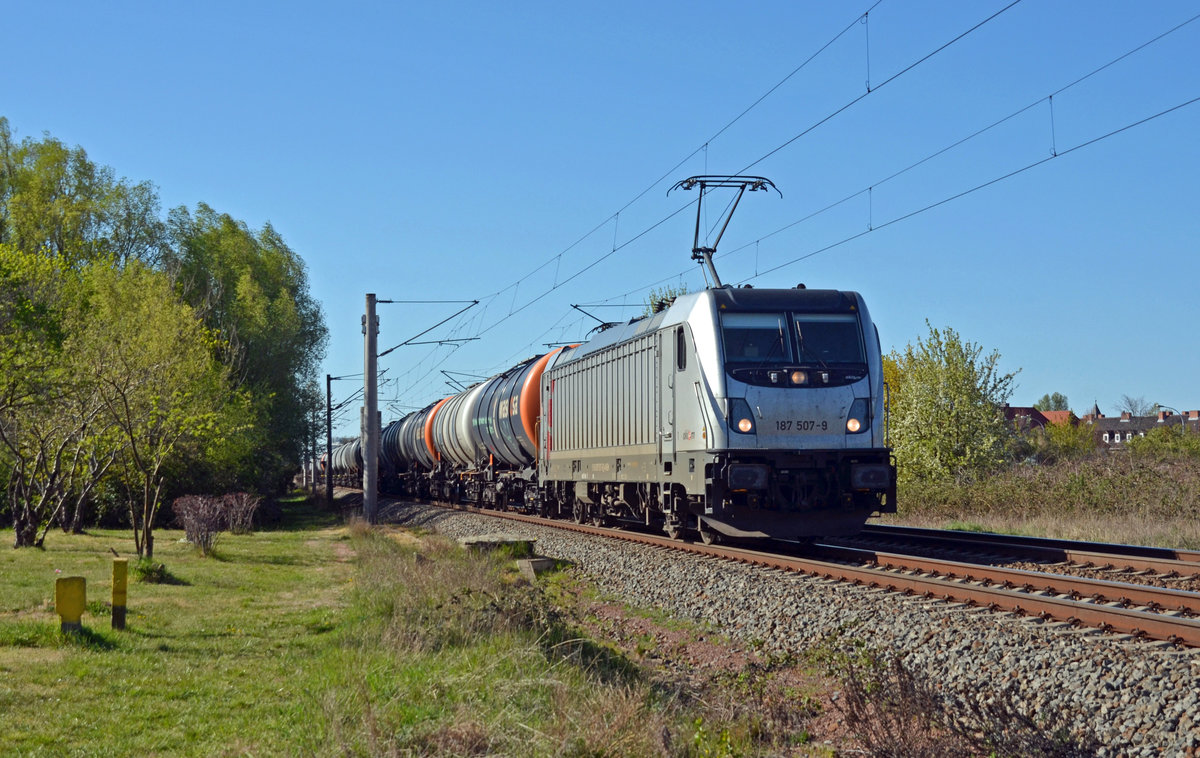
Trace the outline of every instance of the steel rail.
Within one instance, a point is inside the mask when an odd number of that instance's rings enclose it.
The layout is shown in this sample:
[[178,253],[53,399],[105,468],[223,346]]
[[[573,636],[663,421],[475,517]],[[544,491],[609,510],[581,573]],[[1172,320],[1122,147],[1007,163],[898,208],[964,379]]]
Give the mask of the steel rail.
[[[790,571],[913,595],[1087,626],[1099,630],[1158,640],[1164,640],[1191,647],[1200,647],[1200,620],[1096,604],[1091,602],[1041,595],[999,587],[982,586],[961,580],[913,573],[905,574],[879,568],[851,566],[817,559],[778,555],[744,548],[682,542],[668,537],[548,519],[512,512],[487,510],[474,507],[438,504],[443,507],[543,526],[551,526],[590,535],[621,539],[640,544],[730,560],[751,565]],[[962,564],[963,569],[973,568],[973,564]]]
[[818,544],[814,548],[827,556],[877,565],[882,568],[929,572],[953,580],[995,582],[1008,589],[1015,588],[1025,592],[1046,592],[1086,602],[1108,602],[1196,614],[1200,614],[1200,593],[1175,589],[1003,567],[996,567],[932,558],[881,552],[867,549]]
[[[859,536],[869,539],[875,537],[936,546],[943,549],[951,549],[954,544],[968,545],[975,551],[989,550],[997,554],[1018,556],[1058,562],[1071,562],[1098,568],[1112,568],[1123,567],[1138,571],[1148,570],[1166,574],[1174,573],[1183,576],[1200,573],[1200,551],[1170,549],[1147,546],[1086,542],[986,533],[963,532],[898,526],[868,525]],[[843,541],[852,546],[856,539],[850,538]]]

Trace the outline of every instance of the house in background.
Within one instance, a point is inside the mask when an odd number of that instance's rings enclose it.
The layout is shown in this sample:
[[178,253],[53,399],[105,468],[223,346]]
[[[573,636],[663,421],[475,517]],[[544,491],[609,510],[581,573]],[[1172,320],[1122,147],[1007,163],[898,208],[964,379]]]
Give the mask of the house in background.
[[1200,410],[1191,410],[1179,415],[1161,410],[1154,416],[1133,416],[1129,413],[1122,413],[1120,417],[1108,417],[1101,413],[1096,404],[1080,421],[1093,426],[1095,439],[1098,447],[1113,448],[1131,441],[1134,437],[1143,436],[1154,429],[1178,425],[1189,433],[1200,434]]
[[1073,426],[1079,424],[1079,420],[1072,411],[1042,411],[1032,407],[1021,407],[1004,404],[1003,410],[1008,421],[1016,423],[1019,427],[1027,429],[1040,428],[1052,424],[1069,424]]

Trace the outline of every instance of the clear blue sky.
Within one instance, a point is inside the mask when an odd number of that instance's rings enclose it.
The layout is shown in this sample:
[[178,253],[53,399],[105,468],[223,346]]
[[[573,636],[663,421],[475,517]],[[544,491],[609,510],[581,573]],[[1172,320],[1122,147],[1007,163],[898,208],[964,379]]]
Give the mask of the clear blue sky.
[[[657,3],[308,3],[7,3],[0,110],[19,137],[52,134],[132,180],[156,183],[165,209],[204,202],[257,228],[269,220],[308,264],[312,293],[321,301],[332,335],[326,371],[338,375],[362,372],[361,312],[367,291],[386,299],[482,300],[429,337],[480,337],[459,346],[405,346],[385,357],[384,419],[451,393],[440,370],[488,376],[558,341],[582,339],[595,322],[570,304],[640,304],[651,286],[705,284],[690,256],[694,210],[692,193],[665,191],[676,181],[695,174],[753,173],[772,178],[784,195],[747,194],[720,246],[719,271],[725,282],[852,289],[864,293],[888,350],[925,336],[927,319],[1001,354],[1003,370],[1021,370],[1012,403],[1029,405],[1046,392],[1062,391],[1081,414],[1095,401],[1109,414],[1125,394],[1184,409],[1200,408],[1200,211],[1200,102],[1085,147],[1073,148],[1200,96],[1200,20],[1192,23],[1071,88],[1062,88],[1199,13],[1196,2],[1021,2],[908,71],[904,70],[1005,7],[1008,2]],[[453,314],[460,305],[380,305],[382,351]],[[902,221],[889,222],[1052,156],[1057,158]],[[1032,104],[1001,125],[886,182],[891,175]],[[604,319],[629,318],[637,309],[589,308]],[[337,424],[343,434],[358,428],[355,412]],[[714,196],[708,221],[713,224],[727,197]],[[335,398],[354,392],[347,381],[335,383]],[[788,226],[870,187],[834,209]]]

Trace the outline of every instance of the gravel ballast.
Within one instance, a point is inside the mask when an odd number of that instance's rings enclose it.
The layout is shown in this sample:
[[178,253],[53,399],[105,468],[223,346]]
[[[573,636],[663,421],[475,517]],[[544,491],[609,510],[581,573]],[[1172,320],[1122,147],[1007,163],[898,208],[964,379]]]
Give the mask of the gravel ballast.
[[961,697],[988,698],[1009,686],[1028,713],[1069,712],[1104,743],[1098,756],[1200,755],[1200,653],[1010,615],[908,597],[899,594],[561,530],[428,506],[406,504],[387,506],[382,515],[388,523],[426,528],[456,538],[502,531],[535,540],[538,554],[575,563],[604,591],[632,605],[660,609],[678,617],[711,625],[728,635],[781,654],[806,650],[842,630],[866,642],[872,649],[896,652],[907,667]]

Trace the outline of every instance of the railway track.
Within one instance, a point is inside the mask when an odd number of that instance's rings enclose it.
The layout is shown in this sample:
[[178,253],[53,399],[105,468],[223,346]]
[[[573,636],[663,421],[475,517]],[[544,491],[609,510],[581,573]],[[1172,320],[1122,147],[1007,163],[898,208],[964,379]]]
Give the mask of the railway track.
[[[725,545],[713,545],[673,540],[668,537],[620,529],[546,519],[518,513],[442,505],[474,513],[611,538],[818,577],[943,601],[1039,618],[1050,623],[1085,627],[1142,639],[1163,641],[1189,647],[1200,647],[1200,592],[992,565],[980,561],[980,556],[995,549],[989,545],[966,561],[882,551],[876,548],[852,547],[844,541],[810,546],[772,546],[777,552]],[[1049,550],[1075,555],[1068,546],[1045,547]]]
[[859,536],[835,540],[838,545],[909,553],[919,550],[957,555],[966,560],[994,563],[1015,563],[1023,561],[1050,565],[1061,564],[1074,568],[1129,573],[1154,573],[1160,578],[1200,578],[1200,551],[1163,548],[1148,546],[1076,541],[987,533],[965,532],[899,526],[867,525]]

